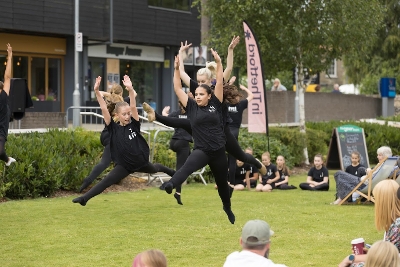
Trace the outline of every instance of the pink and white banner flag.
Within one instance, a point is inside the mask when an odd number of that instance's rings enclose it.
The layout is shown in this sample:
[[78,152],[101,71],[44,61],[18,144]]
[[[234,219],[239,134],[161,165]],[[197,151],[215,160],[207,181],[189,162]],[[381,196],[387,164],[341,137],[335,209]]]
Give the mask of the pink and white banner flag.
[[248,132],[263,133],[268,133],[268,118],[266,101],[265,92],[265,85],[263,75],[262,63],[258,45],[256,38],[253,33],[253,32],[246,22],[243,22],[244,30],[246,47],[247,59],[247,77],[248,83],[247,88],[252,92],[254,96],[253,100],[249,102],[248,111]]

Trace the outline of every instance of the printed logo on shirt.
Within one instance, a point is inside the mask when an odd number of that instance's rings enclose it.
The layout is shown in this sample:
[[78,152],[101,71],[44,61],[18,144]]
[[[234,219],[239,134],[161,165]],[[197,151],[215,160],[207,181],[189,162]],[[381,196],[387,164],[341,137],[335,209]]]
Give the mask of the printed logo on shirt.
[[209,112],[215,112],[216,110],[216,108],[214,106],[210,106],[209,108]]
[[246,171],[242,166],[240,173],[241,174],[245,174],[246,172]]
[[321,171],[320,178],[323,178],[324,176],[322,172]]
[[234,107],[228,107],[228,112],[235,113],[239,112],[238,111],[236,106],[232,106]]
[[131,128],[127,129],[131,132],[128,136],[129,140],[131,140],[135,138],[137,134],[138,133],[134,132]]
[[187,115],[179,115],[178,118],[183,119],[187,119]]
[[270,170],[268,170],[267,175],[267,176],[271,176],[272,175],[272,171]]

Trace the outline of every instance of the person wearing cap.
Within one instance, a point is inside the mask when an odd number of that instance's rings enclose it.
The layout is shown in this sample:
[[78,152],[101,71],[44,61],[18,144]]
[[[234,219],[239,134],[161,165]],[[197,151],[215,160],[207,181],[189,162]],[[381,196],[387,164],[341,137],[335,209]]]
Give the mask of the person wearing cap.
[[273,263],[268,257],[270,249],[270,238],[274,233],[270,228],[269,224],[262,220],[249,220],[244,226],[242,230],[242,234],[240,239],[240,243],[243,250],[239,252],[237,251],[232,253],[227,257],[223,267],[270,267],[274,266],[279,267],[286,267],[286,265],[278,264]]

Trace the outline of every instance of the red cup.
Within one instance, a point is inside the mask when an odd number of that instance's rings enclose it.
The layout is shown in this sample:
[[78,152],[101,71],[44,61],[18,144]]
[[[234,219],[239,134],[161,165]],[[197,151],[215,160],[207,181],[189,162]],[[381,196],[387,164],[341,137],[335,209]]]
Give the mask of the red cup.
[[353,254],[357,255],[364,254],[364,242],[365,242],[363,238],[358,238],[351,241],[351,242]]

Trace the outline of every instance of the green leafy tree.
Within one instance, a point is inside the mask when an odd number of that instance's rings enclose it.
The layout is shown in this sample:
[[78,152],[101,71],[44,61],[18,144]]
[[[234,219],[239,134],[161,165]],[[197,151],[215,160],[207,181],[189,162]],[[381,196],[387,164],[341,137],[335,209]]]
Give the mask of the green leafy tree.
[[[299,115],[302,132],[305,132],[304,92],[304,66],[316,72],[326,70],[331,63],[333,59],[341,59],[343,55],[350,53],[355,50],[364,51],[373,43],[376,31],[382,25],[382,21],[384,9],[379,0],[291,0],[251,0],[247,1],[229,0],[211,0],[205,1],[198,0],[193,2],[200,7],[202,16],[211,18],[211,28],[204,42],[218,51],[224,51],[228,45],[233,35],[242,35],[243,30],[242,21],[246,20],[253,30],[258,40],[262,56],[265,77],[270,78],[280,71],[298,68],[299,96]],[[246,66],[246,56],[243,41],[235,51],[235,66]],[[306,164],[308,162],[308,155],[306,146],[304,151]]]
[[385,7],[386,11],[384,15],[383,23],[382,27],[377,30],[376,34],[377,38],[375,38],[372,46],[365,52],[356,50],[344,57],[344,61],[346,68],[346,72],[351,82],[357,84],[361,84],[361,92],[365,94],[378,94],[378,89],[377,85],[380,77],[396,77],[398,81],[400,78],[400,3],[398,0],[380,0],[381,4]]

